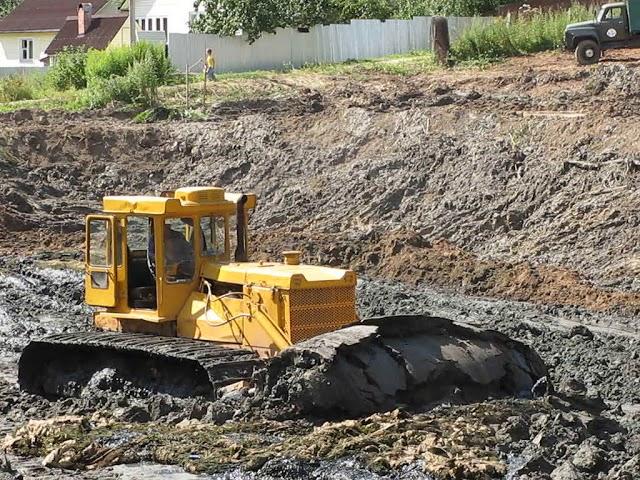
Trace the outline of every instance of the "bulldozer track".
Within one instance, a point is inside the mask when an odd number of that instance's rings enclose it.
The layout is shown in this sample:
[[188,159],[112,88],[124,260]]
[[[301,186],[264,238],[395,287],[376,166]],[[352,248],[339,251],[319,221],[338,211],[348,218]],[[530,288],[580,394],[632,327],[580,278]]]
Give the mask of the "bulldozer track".
[[[252,376],[254,369],[263,364],[256,353],[248,349],[232,348],[215,343],[176,337],[167,337],[144,334],[93,331],[89,332],[58,334],[31,342],[24,351],[19,365],[19,382],[23,389],[36,393],[56,396],[68,393],[59,391],[64,383],[86,384],[97,370],[112,368],[128,378],[142,382],[142,387],[152,390],[175,392],[179,389],[182,397],[196,393],[208,396],[215,395],[220,387]],[[56,379],[58,366],[63,366],[67,373]]]

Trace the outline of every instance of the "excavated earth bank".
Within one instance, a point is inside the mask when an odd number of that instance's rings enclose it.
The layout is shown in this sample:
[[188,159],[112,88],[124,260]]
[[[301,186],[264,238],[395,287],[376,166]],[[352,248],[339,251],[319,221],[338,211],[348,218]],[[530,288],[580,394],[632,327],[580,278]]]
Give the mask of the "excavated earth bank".
[[[80,470],[79,477],[121,475],[121,463],[154,462],[172,464],[224,478],[434,478],[640,479],[639,404],[640,342],[636,317],[640,306],[638,215],[639,146],[637,120],[640,78],[636,65],[611,62],[589,69],[576,69],[567,57],[554,54],[514,60],[483,71],[453,71],[430,76],[291,79],[282,97],[212,106],[208,121],[138,125],[114,115],[22,111],[0,117],[0,323],[0,430],[11,433],[6,442],[13,454],[46,457],[48,466]],[[548,367],[547,384],[538,384],[538,399],[491,400],[469,404],[453,392],[446,403],[431,410],[402,406],[396,411],[343,421],[294,416],[278,402],[259,409],[249,391],[232,392],[217,402],[182,400],[128,388],[119,393],[103,390],[105,382],[88,387],[80,398],[51,402],[16,391],[15,362],[26,341],[48,333],[88,328],[88,310],[82,305],[81,274],[67,269],[81,262],[82,216],[96,208],[105,193],[139,193],[193,184],[213,184],[259,194],[259,206],[251,221],[256,258],[275,257],[288,248],[302,248],[308,262],[352,267],[366,278],[359,284],[360,315],[425,314],[497,330],[534,348]],[[35,468],[29,460],[10,459],[26,475],[59,475],[56,470]],[[16,475],[14,468],[1,463],[9,479]]]

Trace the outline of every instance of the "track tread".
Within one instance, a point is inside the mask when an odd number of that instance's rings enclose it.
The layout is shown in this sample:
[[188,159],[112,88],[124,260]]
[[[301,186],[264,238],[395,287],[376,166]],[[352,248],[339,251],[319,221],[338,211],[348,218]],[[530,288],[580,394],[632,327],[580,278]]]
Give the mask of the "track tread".
[[76,347],[81,351],[83,347],[93,350],[111,351],[118,353],[142,354],[154,358],[164,358],[170,360],[194,362],[204,369],[209,378],[210,383],[214,391],[220,386],[251,377],[255,368],[263,365],[263,362],[253,350],[227,347],[212,342],[175,337],[168,337],[158,336],[147,334],[92,331],[86,332],[55,334],[32,342],[34,348],[40,346],[45,348],[49,346]]

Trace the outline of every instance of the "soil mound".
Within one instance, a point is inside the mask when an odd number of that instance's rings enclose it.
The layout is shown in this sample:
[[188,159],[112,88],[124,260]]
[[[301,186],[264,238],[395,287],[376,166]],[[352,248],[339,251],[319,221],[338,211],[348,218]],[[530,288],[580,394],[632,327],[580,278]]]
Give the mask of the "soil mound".
[[[327,411],[356,415],[393,409],[397,404],[430,405],[446,401],[471,402],[510,396],[531,398],[534,384],[548,373],[543,362],[535,352],[523,344],[496,332],[479,330],[440,318],[416,315],[408,316],[371,318],[358,325],[310,339],[288,348],[270,362],[258,381],[256,405],[303,414],[320,415]],[[536,394],[547,393],[546,387]]]
[[[19,112],[3,116],[0,126],[0,226],[12,235],[0,238],[0,248],[5,251],[78,249],[82,242],[82,216],[98,206],[103,194],[146,193],[188,185],[219,185],[231,190],[254,191],[259,195],[258,208],[252,218],[255,251],[275,257],[291,247],[303,247],[309,260],[354,267],[363,273],[451,287],[470,293],[604,309],[615,308],[637,312],[640,301],[640,247],[633,233],[640,224],[637,208],[640,158],[632,115],[624,113],[636,105],[634,68],[609,64],[590,71],[566,67],[564,57],[542,56],[527,60],[529,68],[509,63],[488,71],[424,77],[377,77],[358,82],[342,78],[328,80],[314,91],[292,88],[289,97],[250,106],[228,102],[213,109],[205,122],[162,122],[142,126],[114,117],[77,114]],[[593,95],[594,84],[603,84],[601,94]]]

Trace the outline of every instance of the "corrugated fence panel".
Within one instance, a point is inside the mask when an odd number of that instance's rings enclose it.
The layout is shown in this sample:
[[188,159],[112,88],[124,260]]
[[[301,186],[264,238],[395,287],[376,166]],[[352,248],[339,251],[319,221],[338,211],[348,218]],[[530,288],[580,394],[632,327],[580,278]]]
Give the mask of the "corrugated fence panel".
[[24,75],[24,76],[36,74],[43,74],[47,72],[48,68],[46,65],[41,67],[0,67],[0,77],[12,75]]
[[[360,60],[413,51],[431,49],[431,17],[415,17],[410,20],[354,20],[348,24],[317,25],[304,32],[289,28],[277,30],[275,34],[266,34],[250,45],[243,36],[227,37],[199,34],[169,34],[169,56],[176,67],[182,71],[188,65],[192,70],[200,68],[207,48],[212,48],[216,58],[216,71],[221,72],[237,72],[264,69],[282,69],[290,66],[299,67],[308,64],[337,63],[349,60]],[[477,23],[493,22],[491,17],[448,17],[450,37],[453,42],[464,30]]]

